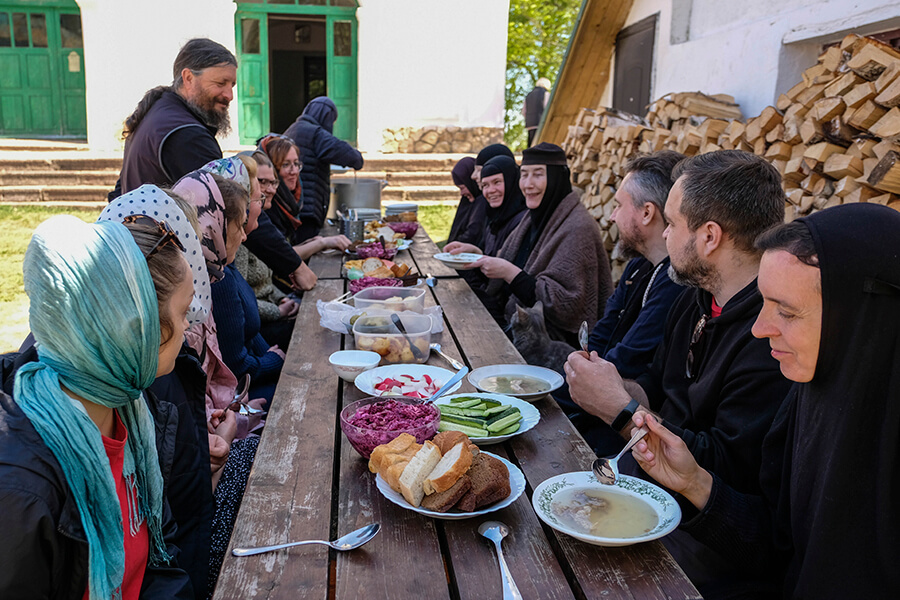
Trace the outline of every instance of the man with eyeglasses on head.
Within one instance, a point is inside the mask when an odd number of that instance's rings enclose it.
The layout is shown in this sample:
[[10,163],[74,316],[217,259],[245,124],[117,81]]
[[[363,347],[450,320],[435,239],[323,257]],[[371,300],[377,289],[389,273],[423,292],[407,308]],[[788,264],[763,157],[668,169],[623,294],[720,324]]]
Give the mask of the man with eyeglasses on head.
[[[674,183],[663,211],[668,225],[664,233],[670,259],[669,274],[672,280],[688,287],[672,306],[663,339],[646,374],[624,382],[614,366],[594,353],[573,352],[565,366],[571,396],[584,410],[604,420],[625,437],[631,437],[632,416],[639,407],[657,414],[669,429],[682,438],[699,464],[744,493],[758,493],[763,438],[791,384],[782,374],[766,339],[754,339],[751,329],[763,305],[756,282],[761,254],[753,248],[754,239],[762,232],[784,221],[784,194],[779,173],[765,159],[740,151],[719,151],[682,160],[673,171]],[[722,590],[745,584],[716,553],[678,530],[663,541],[704,596],[717,597]],[[639,474],[636,464],[629,454],[619,463],[623,473]]]

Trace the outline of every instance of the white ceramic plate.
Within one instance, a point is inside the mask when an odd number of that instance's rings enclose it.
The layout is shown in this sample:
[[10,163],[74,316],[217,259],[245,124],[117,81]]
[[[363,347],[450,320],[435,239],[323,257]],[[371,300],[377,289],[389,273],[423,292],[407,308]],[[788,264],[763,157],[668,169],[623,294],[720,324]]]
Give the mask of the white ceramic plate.
[[451,254],[447,252],[434,254],[434,258],[440,261],[450,267],[458,270],[468,268],[467,266],[471,263],[480,259],[484,255],[472,253],[467,253]]
[[[360,374],[355,380],[355,384],[358,389],[369,396],[380,396],[381,394],[375,390],[375,384],[388,377],[395,379],[404,374],[418,378],[427,374],[439,383],[438,387],[446,383],[453,377],[454,373],[449,370],[429,365],[403,364],[396,365],[385,365]],[[456,391],[461,386],[462,382],[458,382],[449,392]]]
[[[620,474],[619,480],[615,486],[604,485],[598,482],[591,471],[561,474],[546,480],[537,486],[533,493],[532,504],[540,519],[553,528],[559,531],[589,544],[601,546],[626,546],[657,539],[666,535],[677,527],[681,518],[681,509],[672,496],[658,486],[638,478]],[[656,511],[658,518],[657,526],[649,532],[639,537],[621,538],[600,537],[578,531],[563,523],[552,511],[551,505],[556,495],[567,489],[574,487],[596,489],[611,493],[640,498],[648,504]]]
[[533,377],[546,381],[550,386],[549,391],[534,393],[508,394],[523,400],[532,402],[543,397],[559,388],[564,382],[563,376],[553,370],[542,367],[524,364],[506,364],[502,365],[493,365],[479,368],[472,371],[468,374],[468,381],[481,392],[494,393],[480,386],[481,381],[485,378],[500,375],[521,375]]
[[455,397],[475,397],[493,400],[518,408],[522,415],[522,419],[519,423],[520,427],[516,432],[507,435],[486,437],[469,437],[471,441],[479,445],[489,445],[502,442],[527,431],[533,428],[540,421],[540,412],[529,403],[512,396],[488,393],[464,393],[466,394],[444,395],[434,403],[438,405],[450,404],[450,400]]
[[502,509],[512,504],[524,491],[526,482],[523,473],[513,464],[504,458],[490,453],[485,453],[503,462],[509,471],[511,492],[507,498],[480,510],[472,512],[448,512],[444,513],[428,510],[421,507],[415,507],[408,503],[402,495],[394,491],[380,475],[376,475],[376,486],[384,497],[401,507],[432,518],[447,520],[461,520],[483,515]]

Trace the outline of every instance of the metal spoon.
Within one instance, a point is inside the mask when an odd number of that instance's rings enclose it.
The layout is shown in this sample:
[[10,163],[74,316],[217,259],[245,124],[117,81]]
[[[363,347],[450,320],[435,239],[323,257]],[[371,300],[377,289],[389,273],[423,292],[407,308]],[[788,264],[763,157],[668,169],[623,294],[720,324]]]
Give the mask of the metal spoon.
[[601,483],[608,485],[615,485],[619,477],[619,471],[617,465],[618,460],[624,453],[630,449],[649,432],[644,428],[640,428],[634,433],[629,441],[621,451],[613,459],[604,458],[595,460],[592,464],[592,470],[597,480]]
[[339,551],[347,551],[355,549],[370,541],[380,530],[380,523],[374,523],[363,527],[352,532],[332,542],[319,540],[310,540],[262,547],[250,548],[235,548],[231,551],[234,556],[249,556],[296,546],[310,544],[323,544]]
[[437,282],[436,278],[431,275],[433,274],[429,273],[426,273],[425,282],[428,287],[433,288],[436,286]]
[[423,351],[418,348],[412,341],[407,334],[407,333],[398,314],[394,312],[391,316],[391,320],[409,344],[411,350],[413,355],[417,361],[422,361],[426,360],[426,356]]
[[492,541],[497,553],[500,566],[503,588],[503,600],[522,600],[522,596],[517,587],[510,572],[502,551],[501,546],[502,539],[508,535],[509,531],[508,527],[504,523],[497,521],[488,521],[481,524],[478,529],[479,534]]
[[589,353],[588,347],[589,339],[589,333],[588,323],[585,321],[583,321],[580,327],[578,337],[580,345],[582,350]]
[[445,394],[469,372],[468,367],[463,366],[454,376],[429,398],[424,400],[424,404],[428,404],[432,403],[440,397]]
[[437,343],[430,344],[430,349],[447,361],[452,367],[458,370],[463,368],[463,364],[446,354],[442,352],[442,346]]

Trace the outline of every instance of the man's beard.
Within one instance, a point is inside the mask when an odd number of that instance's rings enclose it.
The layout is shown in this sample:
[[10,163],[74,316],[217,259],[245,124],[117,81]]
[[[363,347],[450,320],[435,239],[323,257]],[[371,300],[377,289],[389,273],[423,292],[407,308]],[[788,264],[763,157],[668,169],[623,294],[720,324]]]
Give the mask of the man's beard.
[[210,108],[192,99],[188,98],[184,99],[192,109],[202,120],[206,125],[216,129],[216,135],[226,135],[231,131],[230,119],[228,111],[220,112],[215,109],[215,99],[203,96],[200,100],[206,104],[212,104]]
[[693,237],[686,245],[683,257],[685,264],[677,268],[673,261],[668,268],[669,279],[679,285],[704,289],[707,291],[711,291],[712,284],[719,278],[713,267],[707,263],[703,262],[693,246]]
[[614,248],[611,255],[611,259],[616,260],[627,261],[644,256],[638,248],[638,232],[627,233],[623,228],[619,228],[619,238],[615,244]]

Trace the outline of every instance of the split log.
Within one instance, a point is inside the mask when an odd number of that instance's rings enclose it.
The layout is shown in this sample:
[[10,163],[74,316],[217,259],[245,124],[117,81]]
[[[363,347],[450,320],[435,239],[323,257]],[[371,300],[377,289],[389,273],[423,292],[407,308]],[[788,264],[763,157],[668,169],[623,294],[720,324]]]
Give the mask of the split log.
[[868,184],[876,189],[887,192],[900,194],[900,153],[892,150],[887,152],[874,168],[868,177]]

